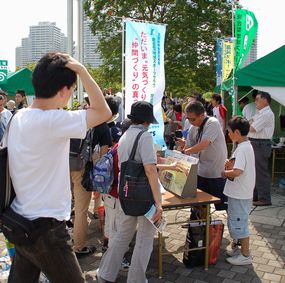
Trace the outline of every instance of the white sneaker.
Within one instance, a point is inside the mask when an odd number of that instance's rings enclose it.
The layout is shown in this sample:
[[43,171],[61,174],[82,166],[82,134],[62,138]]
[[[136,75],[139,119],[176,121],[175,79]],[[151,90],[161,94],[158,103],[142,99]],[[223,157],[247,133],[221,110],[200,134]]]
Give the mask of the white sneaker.
[[236,246],[229,245],[226,249],[226,252],[227,256],[232,257],[237,255],[241,253],[241,252],[240,248],[236,245]]
[[240,253],[237,255],[233,256],[226,259],[227,262],[233,265],[248,265],[252,264],[252,257],[250,256],[246,257],[244,256]]

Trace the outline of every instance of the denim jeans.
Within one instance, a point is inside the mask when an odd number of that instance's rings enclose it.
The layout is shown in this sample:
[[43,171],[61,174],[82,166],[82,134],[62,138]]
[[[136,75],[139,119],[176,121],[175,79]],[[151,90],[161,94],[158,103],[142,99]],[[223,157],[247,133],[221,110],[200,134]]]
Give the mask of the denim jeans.
[[7,283],[38,283],[41,270],[46,276],[47,276],[51,283],[80,283],[85,282],[78,262],[70,244],[70,237],[66,229],[66,226],[64,222],[59,222],[55,221],[51,228],[40,236],[34,244],[30,245],[15,245],[16,251]]

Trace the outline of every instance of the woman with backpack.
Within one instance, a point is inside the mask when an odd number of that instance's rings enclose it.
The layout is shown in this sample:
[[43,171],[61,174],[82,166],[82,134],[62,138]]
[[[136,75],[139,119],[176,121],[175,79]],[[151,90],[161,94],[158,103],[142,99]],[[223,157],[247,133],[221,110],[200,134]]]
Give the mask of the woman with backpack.
[[[134,282],[147,282],[145,274],[153,248],[153,241],[155,233],[155,229],[153,225],[144,215],[138,216],[130,216],[122,212],[121,222],[118,228],[115,239],[102,257],[97,274],[98,283],[115,282],[120,269],[122,260],[136,231],[136,241],[128,274],[127,283]],[[161,201],[161,196],[156,165],[157,161],[152,136],[147,130],[151,123],[157,123],[153,113],[153,106],[149,103],[144,101],[134,102],[131,108],[131,114],[127,116],[133,121],[129,128],[120,139],[118,147],[118,157],[120,166],[129,159],[135,141],[139,133],[143,132],[139,140],[135,156],[136,161],[143,164],[144,170],[150,185],[156,211],[152,219],[154,222],[161,221],[163,211]],[[123,174],[120,178],[124,178]]]

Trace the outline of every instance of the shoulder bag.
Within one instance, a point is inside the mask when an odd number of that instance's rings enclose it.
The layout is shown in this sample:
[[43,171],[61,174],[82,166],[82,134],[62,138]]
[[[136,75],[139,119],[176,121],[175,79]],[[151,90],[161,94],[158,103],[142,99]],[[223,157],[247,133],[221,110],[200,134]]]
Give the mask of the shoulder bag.
[[139,140],[141,136],[145,131],[141,131],[136,138],[129,158],[127,161],[121,163],[120,172],[119,193],[119,197],[122,209],[126,215],[135,216],[141,216],[145,214],[151,207],[154,203],[152,191],[142,163],[138,162],[134,159]]

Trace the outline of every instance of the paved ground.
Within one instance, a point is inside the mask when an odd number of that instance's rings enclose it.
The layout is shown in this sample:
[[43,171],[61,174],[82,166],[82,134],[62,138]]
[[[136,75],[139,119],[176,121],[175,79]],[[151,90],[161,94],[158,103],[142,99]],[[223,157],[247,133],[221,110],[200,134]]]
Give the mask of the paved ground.
[[[189,283],[193,282],[198,283],[209,282],[213,283],[218,282],[226,283],[245,282],[250,282],[255,283],[259,282],[270,283],[276,282],[285,283],[285,190],[278,189],[274,189],[272,194],[273,205],[269,207],[259,207],[254,210],[251,215],[250,232],[251,230],[251,250],[253,257],[253,264],[250,266],[231,266],[225,262],[225,249],[228,244],[230,239],[227,228],[225,227],[220,256],[216,265],[210,266],[208,272],[201,267],[197,267],[190,269],[185,268],[182,262],[183,253],[168,256],[164,256],[163,261],[164,274],[163,279],[158,279],[157,264],[158,266],[157,237],[155,240],[155,247],[148,267],[147,276],[149,279],[149,283],[163,282],[168,283],[174,282],[179,283]],[[181,228],[181,224],[172,224],[175,222],[185,222],[189,216],[189,211],[183,210],[181,211],[173,211],[167,212],[167,216],[169,224],[164,234],[165,248],[168,251],[176,250],[184,245],[186,236],[187,229]],[[102,254],[100,248],[102,241],[102,235],[99,226],[98,220],[92,220],[90,228],[89,242],[98,246],[98,251],[93,255],[80,260],[80,264],[83,270],[86,274],[87,282],[96,282],[95,277],[97,268]],[[222,213],[213,212],[213,219],[222,219],[226,225],[226,215]],[[117,283],[121,283],[126,282],[126,272],[120,272]],[[2,236],[0,236],[0,253],[4,250],[5,245]]]

